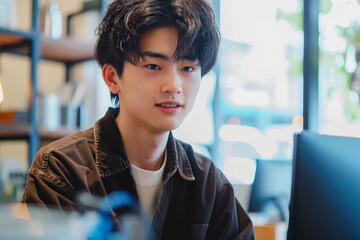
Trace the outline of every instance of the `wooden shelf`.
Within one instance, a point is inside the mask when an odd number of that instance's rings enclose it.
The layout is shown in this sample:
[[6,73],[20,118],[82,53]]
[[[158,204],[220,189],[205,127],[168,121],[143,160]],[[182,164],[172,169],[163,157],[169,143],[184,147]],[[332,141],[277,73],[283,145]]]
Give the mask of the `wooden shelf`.
[[94,59],[94,44],[88,43],[83,42],[69,38],[54,39],[47,37],[42,36],[41,41],[41,53],[43,58],[53,60],[69,63],[74,62],[79,62]]
[[[94,44],[81,41],[66,37],[59,39],[54,39],[49,37],[41,36],[41,58],[51,60],[67,63],[75,63],[84,61],[94,59]],[[0,45],[1,51],[29,56],[30,52],[30,45],[33,38],[32,34],[24,32],[5,29],[0,27]]]
[[25,32],[13,30],[8,29],[0,27],[0,47],[3,48],[10,46],[18,45],[22,43],[29,42],[32,38],[32,34],[29,32]]
[[[1,124],[0,122],[0,140],[28,140],[30,135],[30,125],[28,124]],[[38,130],[39,138],[42,140],[49,141],[53,141],[74,133],[77,130],[66,129],[68,128],[62,128],[55,130],[49,130],[39,127]]]
[[29,139],[30,127],[30,125],[28,124],[0,124],[0,139],[3,140],[24,140]]
[[40,139],[45,140],[53,141],[64,137],[73,133],[78,130],[76,129],[68,129],[64,127],[56,130],[48,130],[43,128],[39,128],[39,135]]

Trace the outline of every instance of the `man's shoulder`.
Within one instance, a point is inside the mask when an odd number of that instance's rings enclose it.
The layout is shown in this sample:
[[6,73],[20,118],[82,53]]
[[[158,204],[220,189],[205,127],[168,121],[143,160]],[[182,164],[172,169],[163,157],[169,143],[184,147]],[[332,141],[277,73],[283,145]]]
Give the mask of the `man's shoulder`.
[[[37,153],[33,161],[31,169],[40,169],[44,170],[48,168],[49,161],[57,162],[74,161],[81,161],[80,157],[83,158],[86,152],[91,152],[92,146],[94,142],[93,132],[92,128],[87,130],[80,130],[76,132],[64,137],[54,141],[46,145],[41,147]],[[79,155],[78,159],[75,158]]]
[[74,190],[71,186],[72,183],[78,183],[81,179],[82,176],[81,171],[88,171],[94,169],[93,152],[94,147],[92,147],[93,138],[91,135],[91,129],[87,130],[79,131],[52,142],[40,148],[35,157],[29,170],[28,174],[37,181],[42,182],[47,182],[64,190],[65,191],[74,193]]

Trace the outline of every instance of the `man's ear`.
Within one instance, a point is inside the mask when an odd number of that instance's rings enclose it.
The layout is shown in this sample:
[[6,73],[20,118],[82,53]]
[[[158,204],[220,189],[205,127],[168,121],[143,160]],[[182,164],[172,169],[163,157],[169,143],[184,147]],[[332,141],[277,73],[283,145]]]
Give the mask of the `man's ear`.
[[112,94],[118,94],[120,91],[120,86],[119,81],[120,81],[116,71],[114,67],[113,66],[109,64],[105,64],[102,68],[102,75],[105,82]]

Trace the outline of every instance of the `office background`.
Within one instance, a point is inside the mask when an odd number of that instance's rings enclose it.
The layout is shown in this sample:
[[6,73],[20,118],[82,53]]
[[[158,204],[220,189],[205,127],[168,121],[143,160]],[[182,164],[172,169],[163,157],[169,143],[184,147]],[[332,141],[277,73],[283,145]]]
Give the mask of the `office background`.
[[[360,31],[359,26],[360,6],[357,0],[278,0],[274,1],[258,0],[251,1],[237,0],[212,0],[222,36],[222,40],[217,67],[203,79],[196,105],[181,127],[173,132],[177,137],[192,144],[196,150],[210,156],[236,187],[242,203],[247,206],[256,171],[256,160],[276,160],[292,161],[293,134],[306,129],[325,134],[360,137],[360,118],[359,95],[360,91],[359,44]],[[95,121],[103,115],[110,104],[109,93],[101,78],[100,70],[94,60],[85,61],[70,68],[64,62],[43,59],[39,60],[37,86],[38,122],[40,126],[52,131],[66,128],[70,131],[91,127]],[[58,27],[44,26],[42,33],[48,37],[58,39],[66,35],[90,45],[95,41],[94,30],[100,19],[101,10],[97,9],[82,12],[86,3],[90,6],[93,1],[77,0],[39,0],[40,10],[48,11],[46,4],[59,7],[51,9],[61,18],[57,20]],[[3,100],[0,106],[0,112],[16,111],[21,112],[28,110],[31,85],[31,58],[2,50],[0,45],[0,71]],[[25,140],[8,141],[2,140],[0,144],[1,177],[3,189],[16,185],[10,178],[11,172],[26,172],[31,161],[29,151],[29,142]],[[32,30],[32,0],[0,0],[2,14],[0,20],[1,28],[27,32]],[[75,106],[77,118],[71,123],[61,121],[61,106]],[[13,200],[6,201],[16,201],[20,195],[12,191]],[[68,15],[74,15],[69,22]]]

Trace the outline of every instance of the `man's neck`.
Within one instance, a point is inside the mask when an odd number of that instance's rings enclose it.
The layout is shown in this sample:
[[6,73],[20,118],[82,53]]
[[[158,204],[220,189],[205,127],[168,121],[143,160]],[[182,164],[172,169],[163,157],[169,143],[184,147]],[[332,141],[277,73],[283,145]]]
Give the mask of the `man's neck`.
[[117,125],[120,131],[125,149],[130,163],[140,168],[153,171],[160,169],[162,165],[164,157],[164,154],[169,134],[169,132],[164,132],[160,133],[151,131],[147,129],[140,128],[132,124],[128,124],[127,125],[125,121],[121,121],[119,115],[116,120]]

